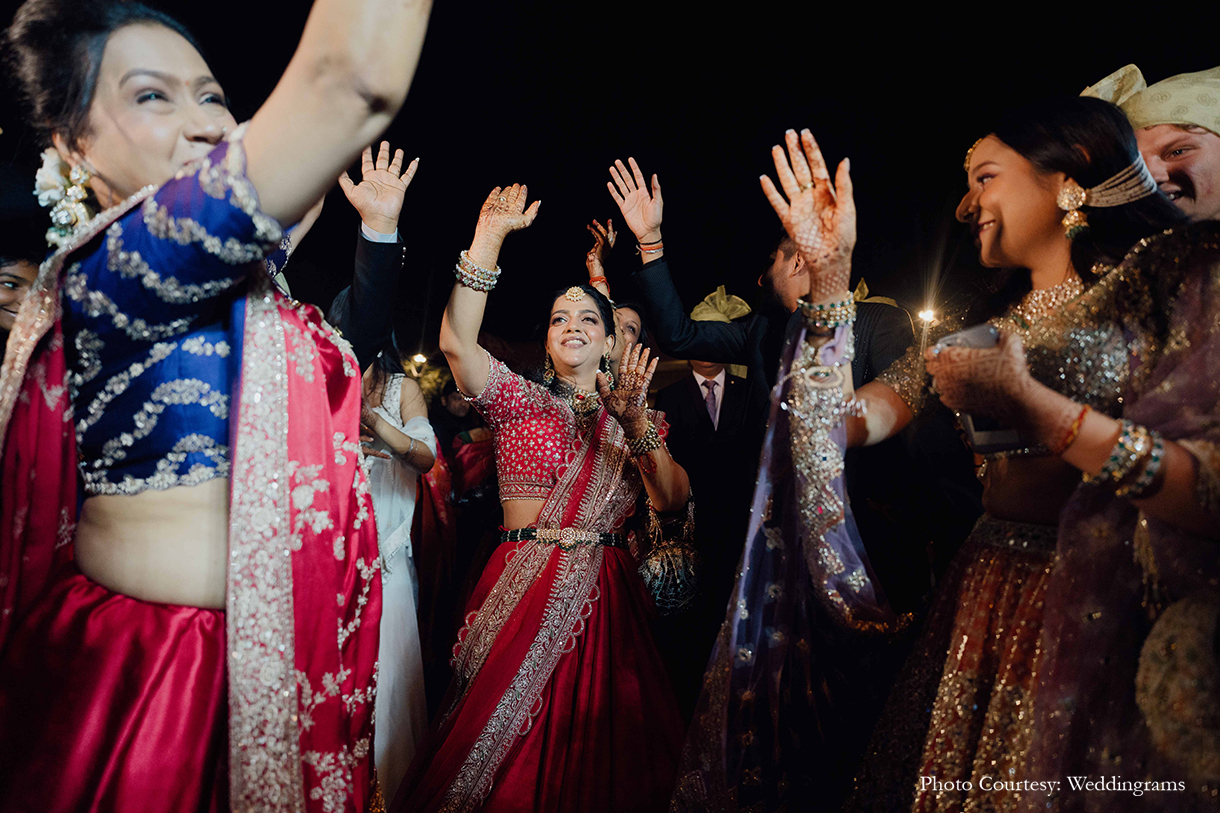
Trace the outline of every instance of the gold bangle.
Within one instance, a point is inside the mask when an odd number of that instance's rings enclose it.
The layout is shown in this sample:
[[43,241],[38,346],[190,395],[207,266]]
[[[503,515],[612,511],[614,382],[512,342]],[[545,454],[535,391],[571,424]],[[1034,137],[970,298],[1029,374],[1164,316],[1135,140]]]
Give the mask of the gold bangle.
[[654,424],[650,421],[648,421],[646,432],[638,438],[626,438],[626,443],[633,457],[640,457],[646,455],[662,446],[662,442],[658,432]]

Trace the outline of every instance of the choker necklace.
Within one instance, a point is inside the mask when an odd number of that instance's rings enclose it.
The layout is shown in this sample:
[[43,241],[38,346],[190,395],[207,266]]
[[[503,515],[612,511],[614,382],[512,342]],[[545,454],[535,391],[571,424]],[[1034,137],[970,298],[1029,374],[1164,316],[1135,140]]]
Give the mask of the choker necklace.
[[558,394],[569,406],[576,417],[581,418],[591,415],[596,412],[600,405],[600,395],[596,392],[589,391],[561,382],[558,388]]

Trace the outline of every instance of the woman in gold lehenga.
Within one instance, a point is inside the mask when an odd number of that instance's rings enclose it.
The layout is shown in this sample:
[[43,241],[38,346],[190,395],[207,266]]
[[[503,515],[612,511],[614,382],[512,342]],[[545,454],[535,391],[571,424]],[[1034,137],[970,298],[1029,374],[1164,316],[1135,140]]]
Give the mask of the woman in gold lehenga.
[[[981,316],[1000,331],[999,345],[990,349],[915,350],[855,395],[820,352],[796,351],[788,379],[831,382],[849,447],[873,443],[899,432],[934,395],[955,411],[992,417],[1022,430],[1025,446],[990,458],[983,474],[986,512],[956,560],[930,613],[918,648],[897,684],[848,807],[863,810],[1002,810],[1046,803],[1049,787],[1021,785],[1064,777],[1031,775],[1025,765],[1039,726],[1065,716],[1064,710],[1035,708],[1044,651],[1058,643],[1042,637],[1043,611],[1054,567],[1056,546],[1080,531],[1058,522],[1066,504],[1092,514],[1112,504],[1179,539],[1195,545],[1216,536],[1215,467],[1214,439],[1216,374],[1195,375],[1197,406],[1210,420],[1183,422],[1173,408],[1141,413],[1154,385],[1185,373],[1188,348],[1213,350],[1215,327],[1199,317],[1216,293],[1216,226],[1187,226],[1147,173],[1126,120],[1115,107],[1091,98],[1046,101],[1009,117],[967,154],[968,189],[957,216],[972,227],[984,266],[1015,269]],[[834,187],[811,135],[788,132],[788,155],[773,151],[784,196],[765,178],[763,188],[815,273],[808,306],[806,347],[830,346],[852,317],[847,284],[856,226],[847,166],[841,166]],[[708,672],[704,697],[726,699],[730,721],[746,718],[745,705],[764,706],[759,693],[722,692],[748,664],[738,659]],[[792,430],[799,507],[824,504],[830,474],[801,466],[803,436]],[[815,590],[833,583],[820,577],[831,531],[802,539]],[[1079,719],[1059,736],[1058,756],[1088,751]],[[760,780],[746,758],[739,766],[726,760],[727,787]],[[756,612],[743,589],[726,630]],[[1122,550],[1123,524],[1093,532]],[[868,604],[859,588],[819,597]],[[1119,729],[1134,736],[1114,743],[1119,748],[1147,734],[1135,724]],[[730,653],[758,652],[738,636]],[[1135,674],[1114,674],[1128,696]],[[1152,770],[1149,758],[1127,766],[1130,772]],[[966,324],[958,319],[940,326],[946,334]],[[833,405],[817,414],[837,423]],[[792,780],[791,767],[774,774]],[[1060,805],[1076,803],[1060,791]]]

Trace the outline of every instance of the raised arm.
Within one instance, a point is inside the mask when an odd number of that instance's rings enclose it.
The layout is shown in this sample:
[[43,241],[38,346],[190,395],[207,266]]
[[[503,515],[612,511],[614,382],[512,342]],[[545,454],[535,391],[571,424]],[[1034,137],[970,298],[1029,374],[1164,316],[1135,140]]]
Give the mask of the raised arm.
[[605,271],[605,261],[609,252],[615,245],[617,238],[617,233],[614,229],[612,219],[608,219],[604,227],[595,219],[587,228],[593,237],[594,243],[586,255],[586,267],[589,277],[589,284],[609,299],[612,299]]
[[368,366],[391,337],[394,308],[397,304],[403,254],[397,228],[405,193],[418,167],[418,157],[403,169],[404,155],[401,149],[395,151],[391,160],[389,143],[382,141],[375,161],[370,147],[365,148],[362,158],[360,184],[353,182],[345,171],[339,178],[340,188],[362,219],[356,248],[353,282],[336,296],[328,315],[331,322],[338,327],[351,344],[362,369]]
[[688,317],[669,272],[660,231],[663,218],[663,197],[658,177],[653,174],[650,188],[634,158],[629,158],[626,166],[618,159],[610,169],[611,181],[606,184],[628,227],[635,236],[643,267],[634,275],[649,308],[650,330],[661,350],[680,358],[694,358],[723,363],[750,364],[746,327],[740,323],[696,322]]
[[[799,136],[793,129],[785,133],[787,152],[780,145],[773,146],[772,155],[780,185],[779,190],[768,176],[760,176],[761,188],[809,267],[810,290],[800,306],[806,314],[855,312],[849,287],[852,254],[856,240],[856,215],[848,158],[840,162],[833,184],[819,146],[806,128]],[[846,417],[848,446],[872,445],[899,433],[913,417],[906,404],[893,389],[880,382],[870,382],[855,393],[850,377],[844,384],[844,397],[849,400],[854,396],[864,406],[863,415]],[[812,341],[828,341],[835,330],[831,327],[811,327],[810,332]]]
[[315,0],[297,50],[273,92],[252,119],[244,139],[248,162],[247,174],[258,193],[262,209],[281,223],[297,222],[359,152],[387,127],[404,101],[419,56],[431,6],[430,0]]
[[540,207],[540,201],[535,201],[526,209],[527,186],[515,184],[505,189],[496,186],[483,204],[470,248],[460,256],[457,270],[458,278],[443,316],[439,341],[440,348],[446,357],[458,389],[471,397],[482,392],[487,382],[489,367],[485,351],[477,344],[488,293],[499,277],[498,258],[505,237],[511,232],[528,227],[534,220]]

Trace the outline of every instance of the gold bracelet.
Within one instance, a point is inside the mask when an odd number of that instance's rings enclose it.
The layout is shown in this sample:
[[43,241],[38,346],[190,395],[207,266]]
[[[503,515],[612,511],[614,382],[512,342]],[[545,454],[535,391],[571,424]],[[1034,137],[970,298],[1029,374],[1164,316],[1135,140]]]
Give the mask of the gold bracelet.
[[650,421],[648,421],[646,432],[638,438],[626,438],[626,443],[633,457],[640,457],[646,455],[662,446],[662,441],[654,424]]

